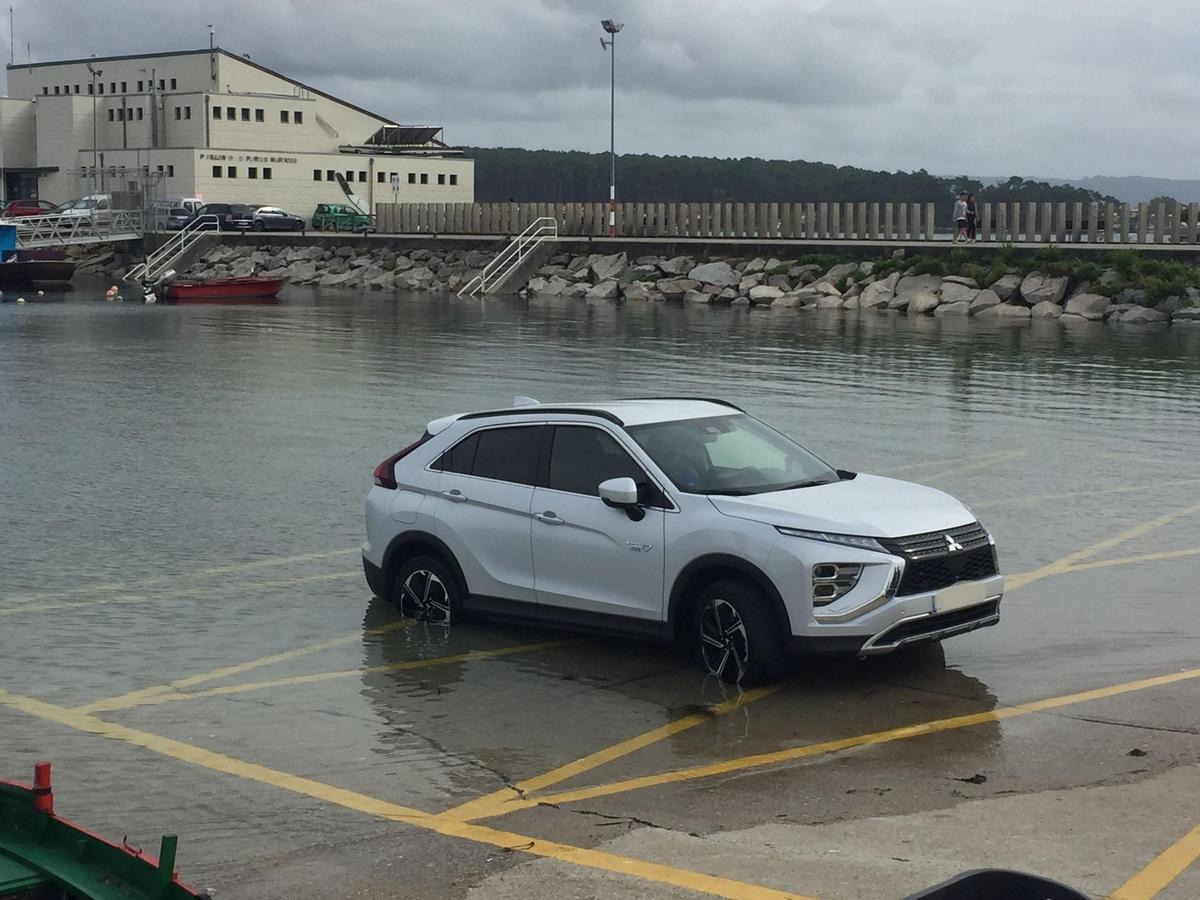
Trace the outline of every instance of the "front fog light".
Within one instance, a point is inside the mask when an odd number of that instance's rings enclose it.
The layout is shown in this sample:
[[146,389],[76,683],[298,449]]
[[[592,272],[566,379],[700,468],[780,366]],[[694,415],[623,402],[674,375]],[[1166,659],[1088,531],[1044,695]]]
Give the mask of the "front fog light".
[[812,569],[812,598],[814,606],[824,606],[832,603],[852,590],[858,582],[864,567],[860,564],[834,563],[816,564]]

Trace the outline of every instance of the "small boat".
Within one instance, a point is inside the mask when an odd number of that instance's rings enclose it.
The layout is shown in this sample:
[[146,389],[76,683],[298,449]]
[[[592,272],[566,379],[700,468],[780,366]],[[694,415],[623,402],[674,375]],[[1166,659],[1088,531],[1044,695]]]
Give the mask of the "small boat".
[[0,780],[0,900],[23,900],[66,897],[72,900],[105,900],[118,897],[128,900],[212,900],[208,895],[180,882],[174,870],[177,840],[174,835],[163,836],[157,858],[125,843],[115,844],[54,813],[54,799],[50,783],[50,763],[36,763],[33,785]]
[[163,300],[179,303],[250,302],[273,299],[286,282],[286,278],[261,276],[247,276],[232,278],[183,280],[176,280],[165,286],[162,291]]

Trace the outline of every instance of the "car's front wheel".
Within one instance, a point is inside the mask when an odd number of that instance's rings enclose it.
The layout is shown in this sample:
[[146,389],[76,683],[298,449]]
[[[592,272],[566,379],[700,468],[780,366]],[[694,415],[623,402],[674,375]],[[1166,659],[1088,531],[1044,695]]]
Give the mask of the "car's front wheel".
[[453,574],[441,560],[431,556],[418,556],[410,559],[401,566],[392,583],[391,600],[403,616],[442,625],[449,625],[461,617],[461,598],[458,586]]
[[786,656],[776,620],[760,590],[747,580],[725,579],[710,584],[700,596],[692,629],[692,642],[699,662],[707,672],[727,683],[749,686],[777,679],[786,669]]

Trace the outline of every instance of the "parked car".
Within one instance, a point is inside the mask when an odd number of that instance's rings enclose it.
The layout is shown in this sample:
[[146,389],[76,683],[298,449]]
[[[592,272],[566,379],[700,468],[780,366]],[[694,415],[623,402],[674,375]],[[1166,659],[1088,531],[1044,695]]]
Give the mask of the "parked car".
[[196,209],[191,218],[193,220],[209,216],[216,216],[219,230],[234,230],[243,231],[253,228],[254,222],[254,208],[241,204],[217,203],[208,203]]
[[941,491],[907,482],[838,469],[739,409],[717,400],[651,399],[545,406],[523,399],[513,408],[448,416],[431,422],[418,440],[379,464],[367,500],[363,564],[369,586],[408,615],[448,625],[467,615],[482,614],[683,642],[707,672],[733,684],[768,681],[783,673],[790,653],[882,654],[998,623],[1003,586],[992,537],[965,505]]
[[8,203],[0,213],[1,218],[12,218],[48,215],[57,209],[57,205],[45,200],[33,199],[19,199]]
[[371,217],[345,204],[318,204],[312,217],[312,228],[316,230],[337,231],[352,231],[366,233],[374,230]]
[[111,197],[107,194],[91,194],[64,205],[55,210],[55,214],[67,218],[79,219],[83,225],[106,224],[111,221]]
[[259,207],[254,214],[254,229],[260,231],[305,231],[306,223],[302,217],[288,213],[279,207]]
[[172,207],[167,210],[163,227],[167,230],[179,230],[185,227],[193,219],[193,213],[185,207]]

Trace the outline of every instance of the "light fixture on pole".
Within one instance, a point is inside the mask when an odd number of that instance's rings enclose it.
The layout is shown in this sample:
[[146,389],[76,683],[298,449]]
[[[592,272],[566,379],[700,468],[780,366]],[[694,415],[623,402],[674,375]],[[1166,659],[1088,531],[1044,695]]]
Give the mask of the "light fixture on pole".
[[610,81],[610,173],[609,222],[608,230],[610,238],[615,236],[615,36],[624,27],[623,23],[616,23],[610,19],[606,19],[601,22],[604,31],[610,36],[607,40],[601,36],[602,48],[611,52],[610,59],[611,76]]
[[93,118],[93,161],[92,174],[93,188],[91,193],[95,193],[95,181],[98,169],[98,142],[97,135],[98,131],[97,108],[97,80],[102,74],[102,70],[97,69],[90,62],[85,65],[92,78]]

